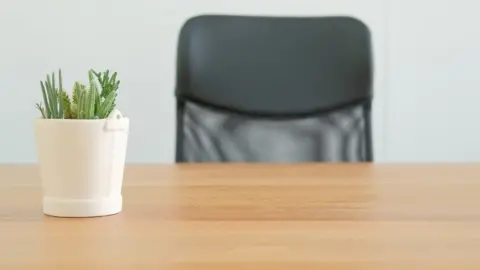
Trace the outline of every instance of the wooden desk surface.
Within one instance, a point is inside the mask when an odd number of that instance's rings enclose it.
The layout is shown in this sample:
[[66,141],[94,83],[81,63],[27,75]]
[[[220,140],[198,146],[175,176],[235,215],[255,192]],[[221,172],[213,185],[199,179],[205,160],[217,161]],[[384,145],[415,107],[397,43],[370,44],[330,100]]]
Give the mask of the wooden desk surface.
[[130,166],[125,172],[124,211],[116,216],[88,219],[67,219],[47,217],[42,214],[40,181],[34,166],[0,166],[0,269],[10,270],[23,269],[67,269],[71,270],[100,269],[106,270],[173,269],[233,270],[242,269],[292,270],[299,269],[370,270],[403,269],[480,269],[480,165],[416,165],[412,166],[376,165],[194,165]]

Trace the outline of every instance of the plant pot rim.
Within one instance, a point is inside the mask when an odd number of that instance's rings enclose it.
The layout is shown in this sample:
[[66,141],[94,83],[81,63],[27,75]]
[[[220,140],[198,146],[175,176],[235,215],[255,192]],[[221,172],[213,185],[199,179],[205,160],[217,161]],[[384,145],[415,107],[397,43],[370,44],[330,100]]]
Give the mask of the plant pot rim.
[[106,120],[115,121],[122,121],[129,120],[129,118],[127,117],[123,117],[119,119],[104,118],[102,119],[52,119],[36,118],[35,121],[44,123],[46,122],[53,123],[57,123],[74,124],[72,123],[79,124],[98,123],[108,121]]

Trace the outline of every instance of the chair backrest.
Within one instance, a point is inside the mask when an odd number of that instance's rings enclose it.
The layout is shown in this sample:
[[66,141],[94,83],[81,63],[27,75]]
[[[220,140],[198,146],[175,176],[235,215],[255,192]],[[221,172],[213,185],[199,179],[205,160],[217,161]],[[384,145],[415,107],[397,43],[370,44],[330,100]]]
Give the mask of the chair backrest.
[[371,111],[373,71],[370,34],[368,28],[359,20],[348,17],[328,17],[306,18],[205,15],[192,18],[186,22],[180,33],[178,46],[176,95],[177,99],[177,139],[176,162],[368,162],[373,160],[371,136]]

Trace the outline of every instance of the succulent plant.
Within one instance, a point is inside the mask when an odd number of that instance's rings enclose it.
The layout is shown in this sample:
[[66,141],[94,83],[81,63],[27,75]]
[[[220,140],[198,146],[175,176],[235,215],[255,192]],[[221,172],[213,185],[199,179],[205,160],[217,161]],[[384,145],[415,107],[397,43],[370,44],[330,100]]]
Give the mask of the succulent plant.
[[78,83],[80,82],[75,82],[72,93],[72,102],[76,104],[78,103],[78,98],[80,89],[81,90],[86,90],[86,86],[82,84]]
[[115,107],[117,92],[120,81],[116,80],[117,72],[113,73],[112,77],[109,77],[109,69],[102,73],[98,73],[93,70],[88,71],[89,84],[88,88],[79,82],[75,82],[72,92],[71,100],[68,94],[62,87],[62,74],[60,69],[57,77],[59,78],[58,87],[56,89],[55,73],[52,73],[52,76],[48,75],[45,82],[41,82],[41,86],[44,105],[37,103],[36,106],[44,119],[103,119],[108,117]]
[[78,119],[78,108],[76,103],[71,103],[70,107],[71,111],[71,119]]
[[61,92],[61,96],[63,104],[64,111],[63,114],[65,119],[72,119],[72,116],[71,103],[70,99],[68,95],[65,91],[62,90]]
[[55,73],[52,73],[52,76],[48,75],[45,82],[42,81],[40,82],[42,93],[44,105],[40,103],[35,104],[41,113],[43,118],[63,118],[63,103],[61,95],[59,90],[62,89],[62,77],[61,70],[59,70],[59,89],[57,88],[55,86],[56,81],[55,80]]
[[109,77],[109,70],[107,70],[102,73],[93,72],[99,82],[102,89],[101,94],[100,92],[100,97],[103,101],[111,99],[113,94],[111,93],[114,93],[113,99],[113,103],[107,108],[106,114],[109,115],[116,105],[115,100],[117,96],[117,90],[119,86],[120,82],[119,80],[116,80],[117,75],[117,71],[113,73],[112,77]]

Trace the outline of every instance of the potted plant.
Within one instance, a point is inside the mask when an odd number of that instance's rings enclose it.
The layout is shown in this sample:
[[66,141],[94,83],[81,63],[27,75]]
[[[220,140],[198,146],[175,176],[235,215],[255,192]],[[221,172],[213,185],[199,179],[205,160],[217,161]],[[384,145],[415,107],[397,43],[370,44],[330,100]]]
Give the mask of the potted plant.
[[88,71],[88,87],[78,82],[74,82],[72,94],[68,94],[63,87],[61,69],[57,74],[46,75],[46,81],[40,83],[43,99],[43,103],[36,104],[41,116],[35,123],[35,135],[43,193],[43,212],[48,215],[63,217],[88,217],[109,215],[119,213],[122,208],[122,186],[129,127],[129,119],[125,117],[115,108],[117,92],[120,82],[116,79],[117,73],[110,74],[108,70],[102,73],[98,73],[93,70]]

